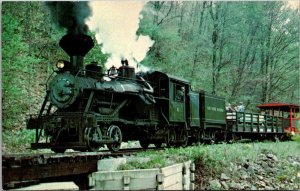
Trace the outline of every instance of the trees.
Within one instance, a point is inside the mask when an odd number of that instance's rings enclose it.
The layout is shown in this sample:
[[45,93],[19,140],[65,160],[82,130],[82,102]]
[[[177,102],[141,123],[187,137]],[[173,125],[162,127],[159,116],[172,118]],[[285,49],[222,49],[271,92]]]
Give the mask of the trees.
[[[39,60],[34,58],[36,57],[29,51],[30,47],[23,39],[24,35],[21,25],[24,21],[17,19],[14,14],[14,10],[11,10],[12,4],[3,3],[2,32],[2,71],[3,75],[2,82],[2,97],[3,109],[2,107],[3,115],[3,129],[9,129],[20,128],[20,124],[24,124],[25,120],[24,121],[25,116],[24,116],[29,109],[30,105],[29,90],[30,85],[29,82],[31,81],[30,76],[35,75],[31,64],[37,64]],[[23,11],[26,9],[19,4],[15,6],[17,6],[19,11]]]
[[[299,20],[297,16],[299,10],[287,7],[285,2],[276,1],[272,2],[215,2],[204,1],[200,2],[151,2],[145,10],[144,18],[141,23],[141,31],[146,32],[156,41],[150,52],[149,57],[143,62],[151,67],[175,74],[190,80],[196,90],[203,89],[214,94],[224,96],[230,102],[244,101],[249,108],[254,108],[258,103],[263,102],[281,101],[286,102],[297,102],[299,98],[299,82],[298,65],[299,59],[298,55],[299,49]],[[169,17],[155,26],[154,23],[165,16]],[[160,5],[155,8],[155,4]]]
[[297,73],[299,58],[297,54],[299,51],[299,30],[298,32],[299,22],[296,11],[289,11],[284,7],[282,2],[272,2],[274,3],[265,4],[263,7],[265,11],[265,23],[261,23],[261,27],[262,29],[260,37],[260,63],[261,61],[260,74],[264,77],[262,80],[262,88],[261,101],[266,102],[277,99],[277,95],[280,94],[287,97],[286,93],[291,91],[297,87]]

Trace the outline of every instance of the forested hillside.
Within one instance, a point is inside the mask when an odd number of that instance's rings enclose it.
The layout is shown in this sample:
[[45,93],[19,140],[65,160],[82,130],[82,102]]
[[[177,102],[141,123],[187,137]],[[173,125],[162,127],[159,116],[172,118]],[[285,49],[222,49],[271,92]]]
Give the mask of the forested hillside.
[[[149,35],[155,42],[142,63],[150,68],[155,69],[190,80],[195,90],[205,90],[210,93],[226,97],[227,101],[234,104],[240,101],[244,102],[247,110],[254,110],[257,103],[278,101],[298,103],[300,98],[299,91],[299,9],[291,8],[284,1],[250,2],[171,1],[148,1],[142,12],[143,16],[138,33]],[[68,59],[67,55],[62,51],[58,45],[59,40],[65,33],[64,29],[59,29],[51,22],[50,15],[43,2],[2,2],[2,123],[4,147],[11,144],[11,135],[17,135],[19,130],[25,128],[26,115],[37,113],[45,94],[45,85],[47,78],[52,72],[52,65],[59,59]],[[101,46],[97,45],[86,57],[85,62],[88,63],[94,60],[104,65],[108,57],[101,52]],[[27,137],[17,139],[33,139],[30,133]]]
[[191,81],[196,90],[203,89],[211,93],[223,96],[230,102],[244,101],[249,108],[253,109],[258,103],[275,101],[294,102],[299,102],[299,10],[292,9],[287,6],[287,2],[214,2],[204,1],[184,2],[149,2],[147,7],[144,11],[144,19],[141,25],[140,32],[149,34],[155,42],[145,62],[149,66],[186,78]]

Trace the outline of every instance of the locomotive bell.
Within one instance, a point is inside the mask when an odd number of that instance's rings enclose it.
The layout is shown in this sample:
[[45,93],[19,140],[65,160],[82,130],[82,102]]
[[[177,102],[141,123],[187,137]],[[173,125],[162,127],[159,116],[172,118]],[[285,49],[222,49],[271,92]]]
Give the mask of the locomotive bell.
[[86,54],[93,48],[94,44],[94,43],[91,37],[87,35],[81,34],[68,34],[64,36],[63,36],[59,43],[60,47],[70,56],[70,62],[71,62],[74,69],[76,70],[82,68],[83,68],[83,59]]
[[126,58],[125,60],[121,60],[121,62],[122,66],[119,69],[119,74],[121,77],[135,79],[135,69],[133,67],[129,66],[128,61]]

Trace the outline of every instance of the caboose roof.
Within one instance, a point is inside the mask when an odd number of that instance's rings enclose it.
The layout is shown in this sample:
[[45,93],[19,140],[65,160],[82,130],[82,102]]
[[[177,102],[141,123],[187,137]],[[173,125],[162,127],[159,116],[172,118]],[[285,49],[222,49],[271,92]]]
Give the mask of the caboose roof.
[[265,110],[273,110],[288,111],[286,112],[290,111],[291,108],[296,110],[296,112],[299,112],[300,108],[300,105],[293,104],[287,103],[283,103],[278,102],[274,103],[268,103],[257,105],[258,108]]

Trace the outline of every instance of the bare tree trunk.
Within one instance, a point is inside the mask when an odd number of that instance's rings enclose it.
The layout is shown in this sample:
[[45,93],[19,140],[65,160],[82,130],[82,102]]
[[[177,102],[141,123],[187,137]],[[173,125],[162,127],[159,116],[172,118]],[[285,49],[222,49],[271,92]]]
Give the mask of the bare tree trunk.
[[207,2],[205,0],[202,4],[202,8],[200,14],[199,29],[199,31],[198,29],[200,36],[202,32],[203,19],[204,11],[205,11]]
[[[209,9],[211,17],[213,21],[212,41],[213,46],[212,53],[212,93],[213,95],[216,94],[216,72],[217,50],[217,43],[219,35],[218,32],[218,12],[216,9],[215,13],[213,12],[212,3],[211,1],[210,3],[210,9]],[[216,6],[219,6],[217,3]]]
[[180,17],[178,31],[178,33],[181,37],[182,35],[182,31],[183,25],[184,15],[185,9],[183,4],[181,7]]
[[268,16],[269,16],[269,21],[266,33],[268,35],[263,39],[266,39],[266,45],[261,47],[266,49],[262,51],[264,54],[262,55],[261,64],[261,69],[263,78],[262,89],[261,101],[264,103],[267,102],[269,102],[269,91],[271,91],[270,88],[270,72],[269,72],[271,53],[271,40],[272,32],[273,18],[273,14],[271,11]]

